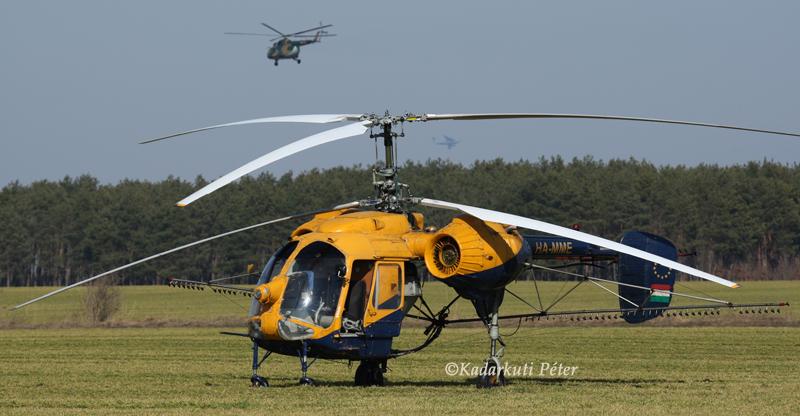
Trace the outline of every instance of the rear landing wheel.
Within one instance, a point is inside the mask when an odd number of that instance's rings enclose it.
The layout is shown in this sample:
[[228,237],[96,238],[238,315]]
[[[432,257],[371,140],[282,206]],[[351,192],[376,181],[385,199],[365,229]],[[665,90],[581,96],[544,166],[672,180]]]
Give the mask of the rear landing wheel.
[[477,382],[477,388],[486,388],[497,387],[506,385],[506,379],[502,367],[498,366],[495,360],[489,359],[486,363],[483,369],[483,373],[479,378]]
[[379,363],[374,361],[362,361],[356,370],[355,379],[355,386],[385,386],[385,381],[383,375],[383,369]]
[[278,60],[275,60],[274,63],[275,66],[278,66]]

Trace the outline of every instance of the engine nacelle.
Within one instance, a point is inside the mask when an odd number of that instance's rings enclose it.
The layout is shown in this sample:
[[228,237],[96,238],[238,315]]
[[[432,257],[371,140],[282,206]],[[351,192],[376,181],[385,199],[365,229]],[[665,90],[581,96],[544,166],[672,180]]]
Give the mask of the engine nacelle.
[[523,243],[523,239],[516,231],[508,230],[501,224],[485,222],[468,215],[460,215],[453,220],[430,238],[424,246],[424,253],[416,253],[424,258],[428,270],[435,278],[444,279],[457,275],[466,275],[473,274],[499,266],[515,257],[521,250]]

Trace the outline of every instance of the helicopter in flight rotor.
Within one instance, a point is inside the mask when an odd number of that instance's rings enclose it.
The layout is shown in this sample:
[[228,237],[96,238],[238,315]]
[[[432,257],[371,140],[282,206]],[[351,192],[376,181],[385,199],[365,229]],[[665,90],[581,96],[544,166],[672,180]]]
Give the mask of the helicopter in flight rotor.
[[[267,58],[274,61],[274,65],[277,66],[280,60],[289,59],[295,60],[298,64],[302,62],[299,57],[300,47],[311,44],[320,42],[322,37],[328,37],[337,36],[324,30],[325,29],[333,26],[332,24],[322,25],[312,28],[288,34],[284,34],[268,24],[262,22],[261,25],[280,35],[276,37],[270,34],[260,33],[236,32],[225,32],[225,34],[232,35],[261,36],[274,37],[269,40],[275,43],[267,50]],[[314,35],[308,33],[316,30]]]
[[[211,182],[177,203],[182,208],[238,179],[275,161],[323,144],[365,134],[384,143],[385,159],[373,171],[374,196],[325,209],[270,220],[182,245],[74,283],[18,305],[16,309],[133,266],[216,239],[286,221],[305,219],[288,237],[288,242],[269,259],[254,287],[245,287],[175,278],[170,285],[252,297],[245,333],[229,333],[252,341],[252,386],[268,386],[268,380],[257,373],[271,353],[299,357],[301,373],[300,384],[315,384],[306,372],[316,358],[358,361],[355,385],[383,385],[388,360],[420,351],[432,343],[447,325],[468,322],[483,323],[487,329],[490,347],[484,370],[476,383],[482,388],[506,384],[500,360],[505,350],[499,322],[509,319],[596,316],[636,323],[687,311],[716,312],[726,308],[759,308],[759,312],[774,311],[786,303],[736,304],[720,299],[676,292],[674,285],[678,272],[733,288],[738,284],[678,262],[678,249],[666,238],[640,231],[629,231],[617,242],[547,222],[483,208],[411,195],[409,186],[399,181],[395,141],[405,136],[402,124],[438,121],[518,119],[586,119],[619,120],[710,127],[800,137],[799,134],[704,123],[636,117],[538,113],[484,114],[392,114],[324,114],[269,117],[216,125],[156,138],[142,144],[207,130],[249,124],[272,123],[350,123],[309,136],[272,151]],[[506,293],[516,297],[506,286],[527,270],[558,272],[578,278],[576,285],[551,304],[522,315],[501,315],[499,311]],[[617,298],[620,308],[587,310],[553,310],[554,306],[580,284],[596,285]],[[455,298],[436,313],[423,298],[422,275],[428,275],[454,289]],[[413,349],[392,349],[392,340],[400,334],[403,320],[409,318],[426,322],[425,340]],[[619,277],[615,280],[565,271],[550,264],[562,260],[569,266],[592,266],[602,262],[619,265]],[[421,207],[449,210],[458,213],[442,228],[426,226]],[[473,304],[477,317],[462,319],[448,319],[449,308],[461,297]],[[669,306],[673,297],[692,299],[702,304]],[[600,283],[618,285],[616,293]],[[547,235],[525,234],[523,228]]]

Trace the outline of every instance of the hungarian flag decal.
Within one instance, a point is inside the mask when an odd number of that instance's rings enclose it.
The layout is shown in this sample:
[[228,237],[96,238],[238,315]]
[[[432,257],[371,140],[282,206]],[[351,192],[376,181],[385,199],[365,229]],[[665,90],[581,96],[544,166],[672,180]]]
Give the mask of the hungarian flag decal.
[[652,292],[651,293],[649,300],[653,302],[662,303],[669,303],[671,295],[670,293],[672,288],[671,285],[663,284],[655,284],[655,283],[650,286]]

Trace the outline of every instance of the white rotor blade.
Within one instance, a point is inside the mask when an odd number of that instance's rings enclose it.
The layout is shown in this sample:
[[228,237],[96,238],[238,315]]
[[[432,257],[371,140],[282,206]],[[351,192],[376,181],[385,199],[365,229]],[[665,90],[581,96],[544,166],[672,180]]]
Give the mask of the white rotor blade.
[[735,288],[740,286],[733,282],[690,267],[682,264],[626,245],[589,234],[537,220],[482,208],[423,198],[419,203],[425,206],[455,210],[458,210],[483,220],[535,230],[592,244],[659,264],[666,267],[730,287]]
[[314,114],[312,115],[295,115],[271,117],[254,119],[216,125],[182,132],[140,142],[140,144],[150,143],[174,137],[202,131],[225,127],[253,124],[266,123],[313,123],[318,124],[338,122],[350,120],[360,120],[361,114]]
[[474,114],[426,114],[423,118],[411,120],[412,121],[447,120],[481,120],[504,119],[590,119],[634,121],[684,125],[719,128],[782,135],[800,137],[800,134],[795,133],[749,128],[727,125],[695,122],[674,120],[623,116],[603,115],[569,114],[549,113],[478,113]]
[[264,155],[221,177],[185,198],[177,203],[177,205],[183,207],[204,196],[228,184],[245,175],[276,161],[310,148],[330,142],[359,135],[364,133],[368,130],[371,123],[370,121],[363,121],[324,131],[293,142]]
[[100,274],[91,277],[48,293],[13,307],[12,311],[57,294],[100,278],[145,262],[194,246],[208,242],[216,239],[252,229],[293,219],[341,209],[359,207],[359,202],[355,201],[348,203],[339,205],[329,209],[299,214],[289,216],[260,223],[220,234],[177,247],[133,262]]

